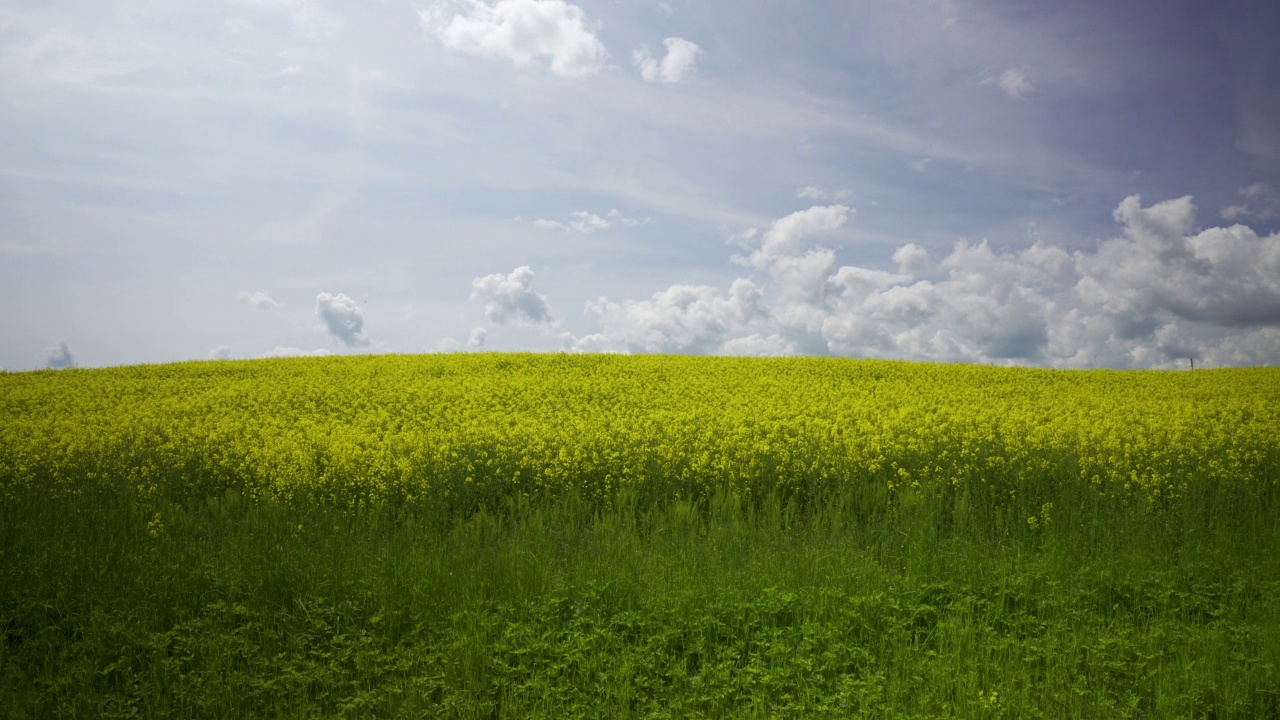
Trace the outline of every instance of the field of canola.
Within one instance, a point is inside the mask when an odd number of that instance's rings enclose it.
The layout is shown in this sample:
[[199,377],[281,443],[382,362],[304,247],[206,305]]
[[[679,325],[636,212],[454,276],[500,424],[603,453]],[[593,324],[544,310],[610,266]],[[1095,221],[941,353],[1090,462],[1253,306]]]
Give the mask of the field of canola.
[[458,354],[216,362],[0,374],[0,717],[363,718],[1280,718],[1280,369],[1173,372],[1057,371],[856,360]]
[[747,498],[772,493],[803,497],[858,486],[886,493],[945,493],[983,485],[1014,493],[1028,481],[1079,484],[1101,494],[1157,503],[1176,499],[1195,487],[1276,488],[1280,474],[1280,371],[1269,369],[1199,371],[1192,373],[1034,370],[876,361],[479,354],[199,363],[0,375],[0,487],[11,493],[25,487],[56,495],[122,487],[175,500],[236,490],[252,498],[321,498],[350,506],[387,501],[476,509],[516,497],[568,491],[601,501],[626,491],[647,498],[706,498],[720,491]]

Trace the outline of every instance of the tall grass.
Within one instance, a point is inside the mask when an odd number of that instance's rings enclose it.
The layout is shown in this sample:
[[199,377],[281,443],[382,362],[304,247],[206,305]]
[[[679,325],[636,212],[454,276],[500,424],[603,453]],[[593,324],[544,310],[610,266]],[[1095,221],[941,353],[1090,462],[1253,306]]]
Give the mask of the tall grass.
[[506,501],[468,513],[389,505],[350,510],[323,502],[250,501],[234,493],[156,505],[119,490],[52,499],[33,490],[0,496],[0,713],[8,717],[1076,717],[1280,717],[1280,501],[1265,489],[1191,484],[1198,494],[1167,505],[1099,495],[1080,483],[1027,478],[1019,500],[981,481],[946,493],[884,493],[867,485],[817,495],[648,500],[623,492],[606,504],[564,494]]

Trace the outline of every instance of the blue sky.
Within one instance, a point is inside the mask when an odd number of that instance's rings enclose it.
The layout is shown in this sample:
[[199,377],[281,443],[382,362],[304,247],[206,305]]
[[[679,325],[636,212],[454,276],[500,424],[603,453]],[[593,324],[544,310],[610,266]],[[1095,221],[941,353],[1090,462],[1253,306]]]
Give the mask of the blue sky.
[[1280,5],[1270,2],[852,2],[501,0],[403,2],[399,0],[15,0],[0,10],[0,365],[11,370],[292,354],[512,350],[845,355],[1064,367],[1178,367],[1280,363]]

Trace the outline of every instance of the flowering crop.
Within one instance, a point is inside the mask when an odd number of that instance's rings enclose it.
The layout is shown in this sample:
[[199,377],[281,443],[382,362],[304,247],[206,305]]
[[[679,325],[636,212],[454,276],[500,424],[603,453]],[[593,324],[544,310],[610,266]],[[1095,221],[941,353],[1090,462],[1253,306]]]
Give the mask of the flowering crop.
[[[566,490],[606,502],[624,492],[650,498],[704,499],[714,494],[802,496],[854,487],[893,498],[984,488],[994,495],[1016,497],[1028,486],[1075,484],[1099,494],[1149,503],[1171,503],[1199,486],[1275,489],[1280,475],[1280,369],[1250,369],[1179,372],[1059,371],[855,360],[493,354],[457,354],[217,362],[0,374],[0,490],[13,493],[26,488],[56,495],[119,488],[146,498],[194,499],[231,490],[255,499],[316,498],[353,506],[386,501],[473,507]],[[1051,505],[1027,497],[1031,529],[1051,523]]]

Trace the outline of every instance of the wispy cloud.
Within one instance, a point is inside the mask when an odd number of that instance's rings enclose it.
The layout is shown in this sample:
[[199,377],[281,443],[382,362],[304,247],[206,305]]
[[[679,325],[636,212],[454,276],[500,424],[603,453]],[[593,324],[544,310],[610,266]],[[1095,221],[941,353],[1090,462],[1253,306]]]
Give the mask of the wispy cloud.
[[272,310],[282,308],[281,304],[274,300],[267,291],[241,291],[238,296],[238,300],[251,306],[259,310]]
[[612,209],[604,217],[587,211],[576,211],[571,213],[569,220],[564,222],[547,219],[535,219],[532,224],[536,227],[543,229],[569,231],[587,234],[616,227],[634,227],[653,223],[651,218],[638,219],[625,217],[617,209]]
[[795,194],[795,198],[817,201],[842,201],[847,199],[853,195],[852,191],[848,189],[827,190],[814,186],[805,186],[797,190]]
[[1270,183],[1264,182],[1258,182],[1242,188],[1238,192],[1238,196],[1242,198],[1242,202],[1225,207],[1220,213],[1221,217],[1229,221],[1233,221],[1249,218],[1254,218],[1265,221],[1280,218],[1280,188]]
[[1011,97],[1021,97],[1035,89],[1033,84],[1022,69],[1014,67],[1006,70],[999,74],[986,77],[981,84],[988,85],[994,84]]

